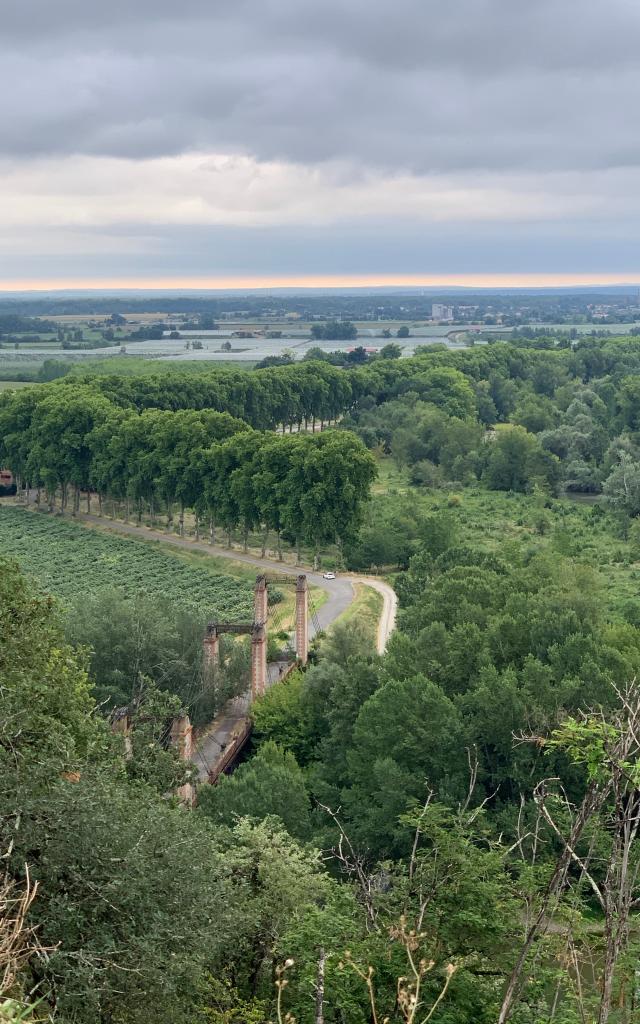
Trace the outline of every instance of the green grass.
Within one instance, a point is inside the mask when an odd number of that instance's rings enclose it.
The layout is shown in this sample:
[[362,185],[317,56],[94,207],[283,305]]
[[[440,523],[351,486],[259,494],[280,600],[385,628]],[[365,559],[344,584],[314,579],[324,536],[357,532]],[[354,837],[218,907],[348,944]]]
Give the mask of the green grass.
[[354,622],[363,623],[375,639],[383,607],[383,596],[371,587],[361,583],[354,584],[355,597],[352,603],[339,618],[337,622],[343,625],[348,625]]
[[31,386],[38,382],[26,381],[6,381],[0,380],[0,392],[14,390]]
[[373,485],[372,490],[372,495],[395,493],[401,494],[406,493],[410,490],[417,491],[410,486],[408,472],[403,469],[399,469],[393,459],[384,456],[379,458],[377,463],[378,475],[376,480]]
[[[235,361],[231,358],[222,360],[202,359],[195,360],[183,359],[160,359],[155,356],[146,357],[134,354],[103,357],[98,356],[83,359],[82,364],[75,366],[73,372],[81,375],[86,372],[109,375],[116,374],[131,376],[164,373],[201,373],[219,369],[239,368],[250,369],[255,365],[255,361]],[[122,342],[127,345],[136,343]]]

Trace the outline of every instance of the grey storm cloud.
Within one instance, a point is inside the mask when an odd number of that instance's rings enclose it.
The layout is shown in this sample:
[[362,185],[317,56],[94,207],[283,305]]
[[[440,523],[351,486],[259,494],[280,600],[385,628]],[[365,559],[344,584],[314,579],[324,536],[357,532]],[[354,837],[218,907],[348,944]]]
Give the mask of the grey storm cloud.
[[107,4],[93,0],[3,0],[0,18],[0,60],[5,98],[0,106],[0,155],[8,158],[76,154],[145,158],[199,151],[245,153],[261,159],[313,164],[339,159],[354,166],[406,169],[422,174],[480,170],[575,171],[614,167],[635,168],[640,161],[640,134],[637,129],[640,88],[640,4],[633,0],[313,0],[112,0]]
[[0,0],[0,286],[3,281],[174,278],[215,275],[380,274],[547,271],[638,275],[637,240],[640,230],[640,2],[636,0],[108,0]]

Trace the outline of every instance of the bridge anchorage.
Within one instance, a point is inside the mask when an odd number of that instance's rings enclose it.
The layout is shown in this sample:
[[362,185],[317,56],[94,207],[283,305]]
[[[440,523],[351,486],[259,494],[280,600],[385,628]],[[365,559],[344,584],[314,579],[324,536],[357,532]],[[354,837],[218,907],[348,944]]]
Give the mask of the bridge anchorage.
[[266,693],[268,679],[267,650],[268,588],[275,585],[296,585],[295,612],[295,650],[297,663],[304,666],[308,662],[309,639],[309,595],[306,575],[262,575],[257,576],[254,591],[254,616],[252,622],[237,623],[225,622],[208,622],[203,640],[203,655],[205,668],[215,665],[219,659],[219,639],[222,634],[251,635],[251,701]]

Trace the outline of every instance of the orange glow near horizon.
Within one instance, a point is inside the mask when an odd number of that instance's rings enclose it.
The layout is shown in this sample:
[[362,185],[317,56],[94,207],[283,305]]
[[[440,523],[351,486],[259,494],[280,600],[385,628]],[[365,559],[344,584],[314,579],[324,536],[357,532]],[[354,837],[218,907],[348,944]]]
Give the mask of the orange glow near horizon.
[[640,285],[640,271],[620,274],[602,273],[567,273],[485,274],[481,273],[425,275],[379,274],[349,275],[326,275],[219,277],[162,277],[73,279],[25,280],[0,280],[0,292],[26,291],[87,290],[242,290],[288,288],[356,288],[379,287],[456,287],[496,289],[502,288],[571,287],[618,285]]

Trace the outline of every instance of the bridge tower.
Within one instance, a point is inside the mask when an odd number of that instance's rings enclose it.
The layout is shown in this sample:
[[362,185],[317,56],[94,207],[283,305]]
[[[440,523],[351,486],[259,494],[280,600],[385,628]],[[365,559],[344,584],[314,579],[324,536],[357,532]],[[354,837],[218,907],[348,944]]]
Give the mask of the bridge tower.
[[203,654],[205,674],[218,664],[219,660],[219,633],[214,624],[208,624],[203,641]]
[[296,593],[295,620],[296,652],[297,658],[301,665],[306,665],[308,660],[308,648],[309,644],[308,631],[308,587],[306,574],[297,576]]
[[[294,578],[289,575],[268,578],[263,574],[257,577],[254,592],[254,617],[252,623],[226,623],[212,622],[208,624],[203,641],[203,656],[205,671],[212,669],[219,659],[219,638],[221,633],[243,634],[251,636],[251,695],[252,701],[265,693],[267,685],[267,631],[268,609],[268,587],[272,584],[293,584]],[[307,577],[301,573],[296,581],[295,620],[295,637],[297,661],[304,666],[308,660],[309,638],[308,620],[309,616],[309,599]]]
[[[188,715],[184,714],[174,719],[171,726],[170,739],[171,746],[175,748],[180,759],[185,762],[191,762],[193,754],[192,726]],[[195,803],[195,788],[192,782],[186,782],[183,786],[179,787],[176,792],[181,802],[192,808]]]
[[267,676],[267,633],[265,621],[253,623],[251,637],[251,696],[252,702],[258,697],[263,696],[266,690]]
[[262,574],[256,577],[254,592],[254,622],[251,637],[251,695],[252,701],[265,694],[267,679],[267,631],[268,609],[268,587],[266,575]]
[[254,591],[254,622],[266,624],[268,617],[268,601],[267,578],[264,574],[256,577],[256,581]]

